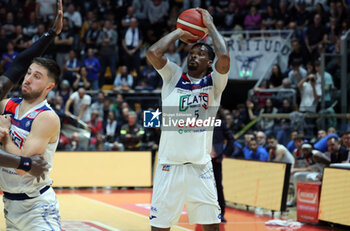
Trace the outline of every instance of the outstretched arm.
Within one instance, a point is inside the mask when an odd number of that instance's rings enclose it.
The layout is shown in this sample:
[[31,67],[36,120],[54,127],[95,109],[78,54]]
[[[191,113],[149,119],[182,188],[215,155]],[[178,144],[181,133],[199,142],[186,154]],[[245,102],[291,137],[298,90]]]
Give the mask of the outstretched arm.
[[215,64],[215,69],[221,74],[227,74],[230,68],[230,58],[228,48],[224,39],[221,35],[217,30],[213,22],[213,18],[212,17],[207,10],[202,9],[200,8],[196,8],[202,15],[203,23],[208,29],[208,33],[211,37],[213,42],[215,52],[218,58],[216,63]]
[[57,6],[58,12],[55,21],[51,29],[46,33],[36,42],[18,55],[14,60],[10,67],[4,74],[0,76],[0,100],[4,98],[8,94],[15,84],[17,84],[26,72],[33,58],[37,57],[43,54],[47,48],[53,40],[55,36],[61,32],[62,28],[62,20],[63,16],[62,7],[62,0],[58,0]]

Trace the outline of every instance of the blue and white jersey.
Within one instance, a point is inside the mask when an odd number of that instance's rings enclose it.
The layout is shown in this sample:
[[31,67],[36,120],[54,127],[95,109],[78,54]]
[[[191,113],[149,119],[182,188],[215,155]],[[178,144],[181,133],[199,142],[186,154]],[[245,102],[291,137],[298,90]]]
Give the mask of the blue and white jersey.
[[[174,113],[185,114],[187,113],[198,119],[215,118],[217,110],[220,104],[221,95],[227,83],[228,74],[221,74],[216,71],[213,64],[213,72],[201,79],[196,79],[183,72],[181,67],[168,60],[166,64],[162,69],[157,70],[163,79],[162,96],[162,115]],[[212,159],[210,155],[212,147],[213,128],[200,127],[196,132],[181,132],[187,129],[179,126],[179,129],[165,130],[163,125],[159,149],[159,164],[183,164],[189,162],[195,164],[205,164]]]
[[[39,190],[47,185],[51,185],[53,181],[49,178],[49,174],[52,168],[53,157],[58,143],[59,137],[56,142],[48,144],[46,149],[43,155],[44,159],[48,162],[49,166],[49,171],[45,173],[45,180],[41,179],[39,183],[37,182],[35,177],[29,174],[21,176],[16,173],[15,169],[11,168],[1,168],[0,173],[0,186],[2,190],[11,193],[26,193],[30,197],[35,197],[39,195]],[[11,119],[10,134],[11,138],[14,143],[18,148],[23,149],[23,146],[31,130],[31,127],[34,120],[41,112],[51,110],[49,111],[53,111],[51,107],[48,104],[46,100],[35,106],[26,113],[21,117],[18,116],[20,104],[23,99],[21,98],[14,98],[8,100],[2,113],[11,115]]]

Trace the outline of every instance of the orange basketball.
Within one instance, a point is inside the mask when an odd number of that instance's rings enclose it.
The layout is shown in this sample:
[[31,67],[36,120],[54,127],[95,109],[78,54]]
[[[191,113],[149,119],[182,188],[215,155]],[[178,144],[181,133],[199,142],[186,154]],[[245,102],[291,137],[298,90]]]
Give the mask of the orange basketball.
[[[184,11],[180,14],[177,20],[177,28],[180,28],[193,34],[194,35],[198,36],[199,38],[198,40],[202,39],[207,35],[208,31],[208,30],[204,25],[202,20],[202,16],[200,12],[193,8]],[[197,42],[195,41],[190,41],[193,42]]]

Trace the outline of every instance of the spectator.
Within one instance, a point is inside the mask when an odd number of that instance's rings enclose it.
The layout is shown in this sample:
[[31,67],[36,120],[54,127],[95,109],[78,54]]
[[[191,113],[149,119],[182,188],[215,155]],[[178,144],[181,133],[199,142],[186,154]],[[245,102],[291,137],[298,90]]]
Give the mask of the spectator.
[[314,148],[318,150],[323,153],[327,152],[328,150],[327,140],[332,137],[336,138],[337,139],[340,137],[336,134],[327,134],[326,136],[320,139],[314,144]]
[[320,181],[322,176],[323,168],[330,164],[330,159],[325,155],[317,150],[313,149],[311,144],[304,143],[301,147],[300,155],[295,156],[296,159],[295,166],[292,170],[291,182],[294,184],[294,189],[295,191],[293,199],[289,201],[288,206],[294,206],[296,202],[297,188],[297,183],[300,182],[316,181]]
[[146,65],[141,71],[139,76],[138,77],[138,83],[136,87],[134,88],[144,90],[142,89],[148,90],[152,90],[161,88],[162,82],[161,78],[158,73],[153,67],[151,63],[146,58]]
[[81,143],[81,138],[79,133],[78,132],[74,132],[72,135],[70,140],[70,144],[66,145],[66,151],[86,151],[87,149],[87,147]]
[[[65,106],[65,113],[70,116],[74,116],[76,118],[81,120],[86,123],[90,120],[91,114],[90,110],[91,98],[90,96],[86,94],[86,90],[83,88],[79,88],[78,91],[74,92],[70,97],[67,102]],[[70,112],[70,108],[72,105],[72,109],[73,113]]]
[[124,146],[125,150],[138,150],[140,149],[144,133],[143,129],[140,125],[136,123],[137,121],[137,116],[135,112],[131,111],[128,115],[128,123],[123,125],[122,126],[120,132],[120,140],[121,142]]
[[37,31],[33,36],[31,39],[31,42],[34,43],[43,35],[45,31],[45,27],[44,24],[40,23],[37,27]]
[[126,30],[122,41],[122,45],[124,54],[124,61],[130,72],[134,70],[135,70],[138,75],[140,71],[140,49],[143,43],[143,35],[141,31],[142,30],[139,30],[137,19],[133,16],[130,20],[130,25]]
[[258,13],[256,8],[255,6],[251,6],[249,12],[249,14],[245,17],[244,24],[246,30],[255,30],[260,28],[261,21],[261,17],[260,13]]
[[86,17],[85,17],[81,27],[80,34],[80,39],[83,39],[87,31],[91,28],[92,24],[92,23],[96,21],[96,16],[94,12],[95,11],[89,10],[86,15]]
[[302,28],[304,28],[308,26],[309,25],[309,21],[310,15],[308,10],[306,10],[306,1],[304,0],[299,0],[295,2],[294,6],[295,12],[293,12],[293,17],[294,15],[293,21],[295,21],[297,25],[297,27]]
[[[269,118],[260,117],[260,118],[257,123],[257,125],[258,129],[263,130],[266,135],[269,136],[272,132],[273,134],[273,130],[275,123],[275,119]],[[278,111],[276,107],[274,107],[272,102],[271,98],[267,98],[265,102],[265,104],[264,108],[261,108],[259,114],[259,115],[266,114],[277,114]]]
[[143,22],[141,24],[146,21],[147,17],[147,12],[148,2],[143,0],[133,0],[132,2],[132,6],[134,10],[134,17],[136,17],[139,21]]
[[269,88],[273,89],[274,88],[280,88],[282,87],[282,83],[283,79],[284,78],[279,65],[278,64],[274,64],[272,68],[272,72],[269,81]]
[[106,137],[106,141],[110,143],[114,143],[117,140],[118,136],[117,137],[118,131],[118,123],[115,117],[115,115],[113,111],[109,111],[108,113],[108,117],[104,125],[104,133]]
[[322,92],[321,91],[321,86],[317,78],[317,77],[313,74],[306,76],[308,77],[303,79],[298,83],[298,87],[300,91],[301,100],[299,110],[301,112],[308,112],[315,113],[317,107],[318,101],[321,96]]
[[56,11],[56,0],[36,0],[36,10],[35,8],[36,16],[37,18],[42,20],[42,21],[46,22],[54,18],[54,15]]
[[288,74],[288,80],[290,81],[292,89],[296,89],[299,82],[307,76],[307,72],[301,65],[301,63],[295,61],[294,63],[294,60],[291,64],[291,69]]
[[183,3],[183,10],[188,10],[186,9],[201,7],[201,0],[184,0]]
[[339,139],[335,137],[329,137],[327,140],[328,152],[326,152],[326,154],[330,159],[332,164],[333,163],[347,163],[348,161],[348,152],[345,146],[344,146],[339,143]]
[[83,42],[85,46],[84,52],[88,51],[90,48],[96,51],[98,46],[97,45],[97,41],[100,33],[99,24],[97,21],[93,21],[90,26],[85,33],[83,38]]
[[99,91],[97,95],[97,101],[93,103],[92,102],[91,109],[93,111],[97,110],[99,114],[99,117],[102,121],[104,117],[104,111],[103,109],[105,96],[103,91]]
[[14,40],[12,40],[15,47],[15,50],[18,52],[20,52],[29,47],[31,44],[30,40],[23,35],[23,32],[22,25],[17,25],[16,28],[16,36]]
[[[276,103],[278,105],[284,104],[283,103],[283,99],[286,99],[290,101],[288,102],[293,102],[292,106],[295,107],[295,103],[293,100],[294,97],[296,97],[296,90],[291,87],[291,83],[289,79],[287,78],[285,78],[282,80],[282,84],[279,91],[278,92],[275,97]],[[282,102],[280,101],[282,98]],[[287,90],[289,91],[284,91]]]
[[15,58],[18,54],[18,52],[14,51],[14,45],[12,41],[9,41],[7,44],[7,52],[3,54],[2,55],[0,64],[0,68],[3,68],[4,72],[8,69]]
[[101,70],[101,74],[99,80],[99,85],[101,88],[104,84],[105,74],[107,66],[109,65],[112,77],[117,75],[116,74],[116,69],[118,61],[118,42],[117,40],[118,36],[117,31],[115,31],[112,27],[112,22],[109,20],[105,20],[103,29],[102,30],[97,40],[97,45],[100,46],[99,53],[100,51]]
[[88,74],[87,70],[85,66],[83,66],[82,68],[81,66],[79,73],[76,73],[76,78],[74,82],[73,83],[73,90],[77,90],[81,88],[88,89],[89,89],[91,85],[89,81],[88,80]]
[[105,140],[103,135],[101,133],[97,133],[96,136],[96,137],[91,138],[89,146],[89,151],[109,151],[109,149],[107,145],[105,144]]
[[[323,78],[324,76],[324,89],[325,91],[324,100],[326,104],[326,107],[330,106],[333,102],[332,101],[332,96],[331,94],[335,87],[334,85],[332,76],[328,72],[324,71]],[[314,66],[315,64],[316,76],[318,81],[322,81],[321,70],[320,62],[319,61],[315,61]]]
[[87,70],[88,74],[87,73],[87,78],[91,85],[92,89],[96,91],[100,89],[99,86],[99,74],[101,70],[101,66],[98,58],[95,57],[94,50],[91,48],[89,48],[88,51],[88,58],[87,58],[84,60],[84,64]]
[[265,149],[259,145],[258,144],[256,138],[254,138],[249,141],[249,151],[245,153],[244,152],[245,159],[251,160],[268,161],[269,155]]
[[324,36],[326,33],[325,27],[322,25],[321,21],[321,17],[319,14],[315,14],[313,21],[313,24],[309,26],[306,33],[305,42],[306,46],[308,50],[311,55],[311,59],[314,61],[317,53],[317,49],[319,44],[322,43]]
[[346,147],[348,159],[347,158],[347,163],[350,163],[350,131],[345,131],[347,132],[344,132],[341,138],[342,144],[342,145]]
[[180,64],[182,64],[180,55],[176,50],[175,44],[173,42],[169,47],[167,52],[164,53],[164,54],[168,59],[169,60],[175,63],[180,66],[182,65]]
[[[291,128],[291,123],[290,119],[286,118],[282,118],[278,120],[275,120],[275,128],[274,128],[277,139],[280,144],[287,145],[289,140],[289,136]],[[291,105],[291,102],[286,98],[285,97],[282,101],[282,107],[278,109],[278,113],[289,114],[293,112],[294,110]]]
[[92,137],[96,137],[97,134],[101,132],[103,128],[103,124],[101,118],[100,120],[99,111],[97,110],[93,110],[91,114],[91,120],[87,123],[91,131],[91,135]]
[[275,16],[274,10],[272,5],[267,5],[266,10],[266,12],[262,14],[262,24],[265,29],[274,29],[277,21],[276,14]]
[[309,56],[307,50],[302,48],[300,43],[301,42],[295,39],[293,40],[292,41],[292,51],[289,55],[288,60],[288,65],[290,69],[293,62],[294,63],[302,64],[302,66],[306,67],[306,65],[309,59]]
[[54,44],[57,52],[56,55],[56,61],[61,68],[65,63],[67,59],[68,61],[69,52],[73,47],[74,37],[74,33],[70,27],[69,28],[69,23],[68,18],[64,17],[63,20],[63,26],[62,31],[59,35],[55,37]]
[[295,160],[294,157],[288,150],[284,145],[278,143],[278,142],[275,136],[274,135],[270,135],[267,139],[268,144],[269,148],[269,161],[276,162],[288,163],[291,164],[291,170],[294,166],[294,164]]
[[126,65],[122,65],[124,66],[121,66],[121,73],[117,75],[114,81],[114,91],[118,92],[121,90],[127,91],[131,89],[133,85],[133,77],[128,71],[128,69]]
[[6,35],[8,38],[13,39],[15,36],[15,27],[14,16],[12,12],[7,12],[6,16],[6,20],[3,25],[2,27],[5,29]]
[[62,97],[63,103],[64,106],[72,93],[72,91],[70,87],[70,85],[68,81],[69,80],[64,80],[60,83],[60,87],[56,92],[56,97]]
[[256,133],[256,137],[258,144],[259,145],[264,148],[266,149],[267,152],[269,148],[267,143],[266,140],[266,134],[262,131],[257,131]]
[[30,12],[29,20],[28,24],[24,25],[23,28],[23,34],[26,38],[31,39],[38,31],[38,22],[36,21],[35,12],[33,11]]
[[[166,23],[165,19],[168,14],[169,8],[169,1],[167,0],[149,0],[147,8],[147,14],[150,25],[147,32],[147,36],[150,42],[157,40],[161,37],[163,33],[166,28]],[[155,31],[154,28],[158,28]]]
[[74,50],[70,50],[69,53],[69,57],[64,66],[62,67],[63,71],[63,79],[64,79],[68,80],[71,85],[74,83],[77,78],[77,73],[79,72],[82,65],[78,58],[77,59],[76,53]]
[[79,32],[82,26],[82,19],[81,15],[79,11],[75,10],[75,7],[73,3],[69,3],[68,8],[67,6],[67,11],[64,12],[64,17],[68,18],[69,22],[69,27],[78,32]]
[[239,22],[241,16],[239,10],[236,5],[236,3],[231,1],[228,6],[227,12],[225,13],[224,18],[222,29],[225,31],[231,31]]
[[294,142],[298,134],[298,131],[296,130],[292,130],[290,133],[290,140],[287,145],[287,149],[294,155],[294,151],[298,148],[295,146],[295,142]]

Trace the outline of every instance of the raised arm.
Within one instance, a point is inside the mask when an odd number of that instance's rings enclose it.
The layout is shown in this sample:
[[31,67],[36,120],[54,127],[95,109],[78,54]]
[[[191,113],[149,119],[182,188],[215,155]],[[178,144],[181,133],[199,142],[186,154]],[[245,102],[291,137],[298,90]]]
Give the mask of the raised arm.
[[193,35],[190,33],[181,29],[176,29],[163,37],[149,48],[146,54],[146,56],[149,61],[153,66],[156,69],[162,69],[165,65],[167,61],[167,59],[164,55],[164,54],[168,49],[169,46],[178,39],[180,39],[185,42],[187,43],[191,40],[195,40],[199,37]]
[[203,23],[207,28],[208,29],[208,33],[211,37],[213,42],[215,52],[218,58],[216,63],[215,64],[215,68],[218,72],[222,74],[226,74],[229,71],[230,67],[230,58],[228,48],[225,41],[223,37],[218,31],[215,26],[213,22],[213,18],[212,17],[207,10],[199,8],[195,8],[202,14]]
[[53,40],[55,36],[61,32],[62,28],[62,20],[63,16],[62,7],[62,0],[58,0],[58,5],[57,9],[58,9],[57,15],[54,23],[51,29],[46,33],[36,42],[18,55],[17,56],[9,68],[4,74],[0,76],[0,100],[4,98],[8,94],[15,84],[17,84],[22,77],[23,77],[31,63],[32,59],[42,55]]

